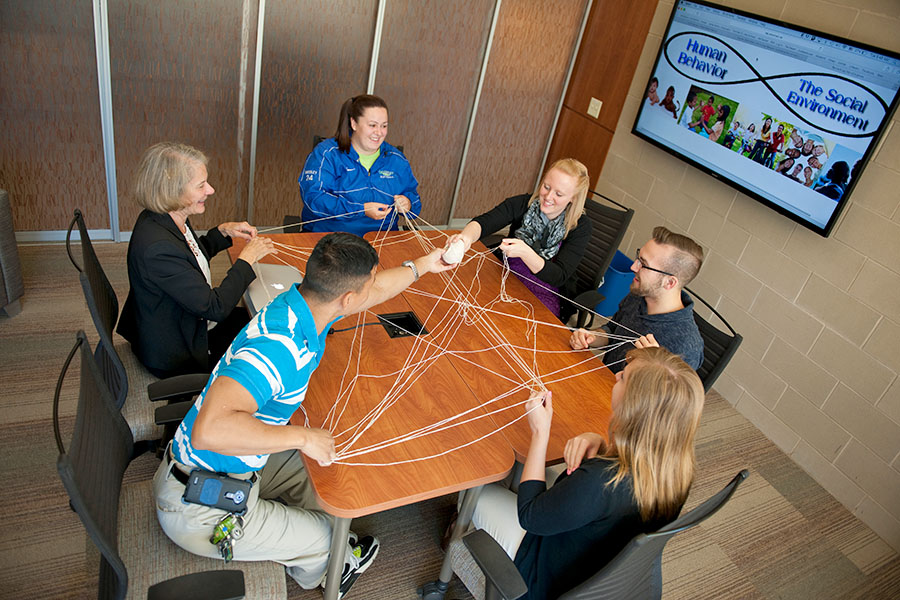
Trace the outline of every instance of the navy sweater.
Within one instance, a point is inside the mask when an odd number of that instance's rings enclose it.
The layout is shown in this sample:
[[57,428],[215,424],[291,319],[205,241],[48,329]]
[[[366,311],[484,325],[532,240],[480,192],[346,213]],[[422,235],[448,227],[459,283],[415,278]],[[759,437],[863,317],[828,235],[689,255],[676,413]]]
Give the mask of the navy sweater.
[[644,523],[632,493],[631,477],[627,477],[616,486],[607,485],[615,472],[616,461],[596,458],[583,461],[580,467],[568,476],[563,472],[552,487],[547,489],[544,481],[526,481],[521,483],[518,492],[518,510],[520,526],[527,532],[515,556],[515,563],[528,587],[527,600],[553,599],[586,580],[608,562],[637,534],[655,530],[665,523]]
[[[689,366],[696,370],[701,366],[703,361],[704,343],[693,315],[693,301],[687,293],[682,290],[681,297],[684,308],[670,313],[651,315],[647,313],[647,304],[644,298],[629,294],[621,303],[611,322],[603,327],[608,333],[624,336],[634,337],[636,332],[641,335],[652,333],[661,347],[681,356]],[[604,353],[603,360],[613,373],[625,368],[624,360],[627,351],[633,348],[633,344],[627,343]],[[619,341],[611,338],[610,343],[615,344]]]

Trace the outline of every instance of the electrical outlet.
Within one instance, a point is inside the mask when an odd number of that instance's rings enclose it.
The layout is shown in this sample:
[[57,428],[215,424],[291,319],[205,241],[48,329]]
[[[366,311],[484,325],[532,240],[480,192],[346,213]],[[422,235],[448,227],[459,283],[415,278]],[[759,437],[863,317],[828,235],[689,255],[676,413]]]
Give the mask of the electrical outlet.
[[592,97],[587,111],[588,115],[594,118],[598,118],[602,105],[602,101],[596,98]]

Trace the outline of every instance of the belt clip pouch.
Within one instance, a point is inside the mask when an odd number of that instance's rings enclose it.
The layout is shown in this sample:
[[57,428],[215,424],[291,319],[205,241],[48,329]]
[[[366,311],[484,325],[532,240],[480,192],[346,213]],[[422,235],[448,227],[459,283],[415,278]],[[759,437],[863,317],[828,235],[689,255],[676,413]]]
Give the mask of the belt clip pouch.
[[235,479],[223,474],[198,469],[194,469],[189,475],[182,501],[217,508],[235,514],[240,515],[245,514],[252,484],[250,480]]

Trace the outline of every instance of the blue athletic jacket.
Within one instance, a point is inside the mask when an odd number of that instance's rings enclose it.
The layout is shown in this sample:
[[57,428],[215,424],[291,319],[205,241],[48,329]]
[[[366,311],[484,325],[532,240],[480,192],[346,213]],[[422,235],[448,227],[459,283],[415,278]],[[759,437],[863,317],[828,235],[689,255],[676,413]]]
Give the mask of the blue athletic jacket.
[[397,230],[397,213],[393,211],[382,221],[371,219],[361,212],[349,216],[308,222],[332,215],[338,215],[362,210],[365,202],[393,203],[393,195],[404,194],[411,202],[410,218],[421,212],[421,203],[417,188],[417,181],[405,156],[398,150],[384,141],[381,146],[381,153],[369,172],[359,163],[358,153],[351,147],[348,153],[340,152],[333,137],[319,143],[308,157],[298,180],[303,200],[302,218],[304,231],[343,231],[361,236],[370,231]]

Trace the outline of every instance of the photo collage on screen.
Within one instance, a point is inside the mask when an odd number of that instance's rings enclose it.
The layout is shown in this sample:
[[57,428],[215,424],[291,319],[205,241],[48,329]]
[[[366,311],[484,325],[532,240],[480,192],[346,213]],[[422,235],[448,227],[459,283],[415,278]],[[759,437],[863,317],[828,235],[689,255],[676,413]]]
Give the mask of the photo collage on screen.
[[655,75],[649,81],[645,98],[645,107],[653,107],[671,114],[675,125],[682,127],[784,176],[837,202],[856,174],[862,155],[817,134],[806,131],[788,121],[694,85],[680,98],[673,85],[664,87]]

